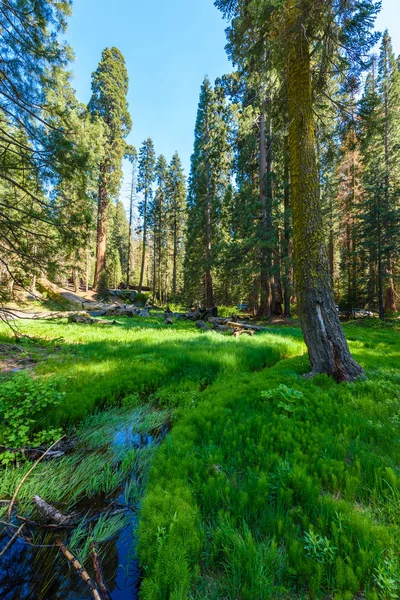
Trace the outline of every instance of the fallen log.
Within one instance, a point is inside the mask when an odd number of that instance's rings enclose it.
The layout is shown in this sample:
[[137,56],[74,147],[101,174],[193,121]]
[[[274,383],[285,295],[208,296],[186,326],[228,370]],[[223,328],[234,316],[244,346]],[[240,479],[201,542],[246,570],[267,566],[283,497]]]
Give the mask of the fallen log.
[[34,496],[33,499],[34,504],[36,505],[41,515],[47,520],[53,524],[62,525],[69,525],[75,519],[75,515],[65,515],[59,511],[54,507],[46,502],[39,496]]
[[74,568],[91,591],[92,595],[95,600],[102,600],[98,590],[94,581],[90,577],[88,573],[73,554],[69,551],[60,538],[56,538],[55,543],[59,547],[61,552],[67,560]]
[[205,331],[210,331],[210,329],[204,321],[200,320],[199,319],[196,323],[196,327]]
[[250,330],[255,331],[263,331],[267,330],[267,328],[260,326],[251,325],[244,323],[240,323],[231,321],[227,321],[226,324],[234,328]]
[[46,529],[56,530],[65,529],[70,529],[75,527],[75,525],[69,524],[44,523],[40,523],[17,514],[16,517],[19,521],[21,521],[26,524],[31,526]]
[[216,318],[218,315],[218,310],[216,306],[211,308],[201,308],[192,310],[186,313],[187,314],[180,315],[180,319],[196,321],[200,320],[204,321],[208,321],[212,318]]

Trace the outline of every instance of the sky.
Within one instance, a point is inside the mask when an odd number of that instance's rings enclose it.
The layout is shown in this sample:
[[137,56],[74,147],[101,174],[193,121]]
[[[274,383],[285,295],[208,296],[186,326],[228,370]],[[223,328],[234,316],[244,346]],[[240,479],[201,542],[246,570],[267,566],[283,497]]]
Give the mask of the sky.
[[[188,176],[193,145],[193,136],[200,86],[206,74],[211,81],[233,69],[225,54],[225,29],[227,25],[213,4],[213,0],[91,0],[74,0],[74,13],[69,23],[67,38],[75,53],[76,60],[72,66],[74,77],[73,85],[81,102],[88,103],[91,93],[91,74],[96,68],[104,48],[114,46],[120,49],[125,58],[130,82],[128,100],[134,127],[127,141],[139,148],[144,139],[152,137],[157,154],[163,153],[169,163],[174,152],[178,150]],[[377,21],[377,28],[382,31],[387,27],[392,37],[396,54],[400,54],[400,0],[383,0],[383,9]],[[122,196],[127,194],[128,168],[126,164]]]

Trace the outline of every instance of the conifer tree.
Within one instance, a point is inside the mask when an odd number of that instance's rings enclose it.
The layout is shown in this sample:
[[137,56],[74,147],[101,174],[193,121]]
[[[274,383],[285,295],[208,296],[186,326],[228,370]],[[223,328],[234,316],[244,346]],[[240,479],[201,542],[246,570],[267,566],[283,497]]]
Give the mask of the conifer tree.
[[360,103],[359,114],[362,165],[363,201],[361,210],[358,216],[360,224],[360,238],[368,256],[367,293],[369,307],[373,308],[377,304],[380,318],[384,319],[386,310],[390,311],[396,309],[395,270],[399,256],[400,234],[400,205],[399,201],[400,179],[399,157],[400,149],[400,105],[399,72],[391,47],[390,37],[386,31],[382,41],[378,66],[374,63],[367,78],[363,96]]
[[126,153],[126,157],[132,165],[131,178],[129,201],[129,222],[127,259],[126,282],[127,289],[129,289],[130,285],[131,267],[132,257],[133,227],[133,219],[134,203],[136,191],[137,183],[137,153],[135,148],[131,147],[129,151]]
[[167,184],[168,166],[164,155],[160,155],[156,161],[155,170],[155,178],[157,186],[150,209],[149,220],[151,224],[153,241],[153,300],[157,294],[159,299],[163,298],[165,289],[163,285],[164,277],[165,273],[162,272],[162,268],[166,266],[163,260],[166,251],[168,230],[167,229]]
[[213,89],[207,77],[201,87],[195,131],[194,149],[191,160],[188,197],[188,229],[185,260],[185,293],[191,301],[196,300],[210,307],[214,306],[213,270],[215,265],[215,246],[218,240],[222,200],[230,183],[229,178],[231,162],[231,151],[228,141],[228,128],[227,109],[224,95],[219,88]]
[[[251,60],[257,61],[261,72],[264,65],[260,51],[260,41],[269,40],[275,64],[286,74],[288,95],[290,173],[296,281],[303,334],[308,348],[313,374],[323,372],[333,376],[337,380],[354,380],[362,374],[362,369],[351,356],[337,313],[331,286],[322,215],[316,147],[314,112],[315,91],[324,89],[328,71],[333,61],[356,76],[363,65],[357,59],[374,44],[377,38],[370,34],[370,29],[379,6],[372,0],[348,2],[336,13],[334,1],[313,3],[308,0],[287,0],[277,3],[272,0],[260,0],[250,4],[241,0],[216,0],[216,5],[227,15],[234,17],[229,33],[231,42],[235,47],[242,46]],[[254,31],[262,31],[263,35],[253,41]],[[318,75],[314,78],[312,70],[316,63]]]
[[155,178],[155,169],[156,159],[153,141],[149,138],[143,142],[139,152],[138,167],[138,182],[137,191],[142,192],[143,197],[139,205],[139,211],[143,220],[142,229],[142,247],[141,266],[139,284],[139,294],[142,290],[143,282],[146,258],[146,253],[147,235],[149,223],[148,219],[149,215],[149,210],[153,197],[153,185]]
[[177,296],[178,272],[179,264],[182,264],[183,240],[183,236],[185,224],[185,217],[186,185],[184,172],[180,158],[176,151],[169,166],[167,183],[168,189],[168,213],[167,217],[172,239],[172,296],[175,301]]
[[396,311],[396,295],[393,277],[394,259],[400,255],[399,246],[399,223],[400,165],[400,75],[398,65],[394,54],[390,37],[387,29],[383,36],[380,51],[378,70],[378,87],[383,107],[382,122],[384,133],[384,208],[382,218],[387,240],[384,257],[386,274],[385,281],[385,310]]
[[100,274],[105,267],[105,263],[107,240],[107,225],[108,209],[111,201],[117,198],[120,189],[122,174],[121,167],[126,148],[125,138],[129,134],[132,125],[126,98],[128,90],[128,77],[124,59],[120,51],[116,47],[104,49],[98,68],[92,75],[92,95],[88,107],[92,115],[100,117],[104,123],[105,131],[105,152],[99,167],[97,232],[96,253],[96,262],[94,280],[94,287],[97,287]]

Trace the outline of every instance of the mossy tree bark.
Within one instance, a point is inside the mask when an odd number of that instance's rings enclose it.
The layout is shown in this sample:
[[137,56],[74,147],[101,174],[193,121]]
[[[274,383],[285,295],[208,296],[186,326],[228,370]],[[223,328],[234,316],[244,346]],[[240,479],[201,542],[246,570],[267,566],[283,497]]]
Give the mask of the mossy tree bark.
[[270,242],[272,223],[272,180],[271,176],[272,166],[271,121],[266,119],[266,102],[264,101],[260,117],[260,154],[259,158],[260,180],[261,232],[260,230],[261,249],[260,256],[260,298],[257,316],[261,318],[264,317],[270,317],[272,300],[271,277],[272,263],[271,259]]
[[303,23],[301,5],[293,0],[287,0],[289,27],[287,63],[289,111],[289,149],[295,268],[297,290],[302,328],[312,368],[312,374],[326,373],[339,381],[352,381],[361,376],[364,372],[351,356],[336,308],[332,292],[322,216],[317,162],[316,157],[310,60],[310,51]]

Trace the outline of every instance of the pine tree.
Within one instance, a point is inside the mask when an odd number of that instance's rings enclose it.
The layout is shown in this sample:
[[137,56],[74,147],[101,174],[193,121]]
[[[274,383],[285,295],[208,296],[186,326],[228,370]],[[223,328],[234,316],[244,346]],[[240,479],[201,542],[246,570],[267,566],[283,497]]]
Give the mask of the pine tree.
[[228,129],[227,108],[224,96],[219,88],[213,89],[207,77],[202,84],[195,128],[194,150],[192,155],[188,197],[188,229],[185,260],[185,294],[191,301],[196,300],[210,307],[214,306],[213,271],[216,259],[215,248],[221,232],[219,228],[222,202],[227,189],[230,184],[229,178],[231,162],[231,151],[228,141]]
[[153,200],[151,204],[149,219],[152,228],[153,246],[153,300],[157,295],[160,300],[165,296],[165,291],[163,274],[164,258],[166,251],[168,230],[167,229],[167,184],[168,166],[164,155],[160,155],[156,161],[155,172],[155,179],[157,185]]
[[169,166],[167,183],[168,189],[168,213],[167,217],[172,239],[172,296],[175,301],[177,297],[177,289],[179,274],[179,267],[183,262],[183,238],[186,213],[185,209],[186,195],[186,185],[184,172],[180,158],[176,151]]
[[[356,77],[364,65],[356,60],[376,42],[376,36],[370,35],[370,29],[379,6],[372,0],[346,3],[336,14],[333,2],[312,3],[308,0],[287,0],[277,3],[272,0],[261,0],[249,3],[238,0],[216,0],[216,4],[226,15],[234,17],[229,32],[230,42],[234,48],[242,48],[250,60],[256,61],[261,73],[264,66],[262,46],[268,39],[275,66],[284,73],[287,81],[291,199],[292,207],[296,282],[303,333],[308,349],[313,373],[328,373],[338,380],[353,380],[362,374],[362,368],[352,359],[337,313],[331,287],[320,193],[319,173],[317,160],[314,112],[315,93],[326,90],[326,80],[333,61]],[[319,32],[323,32],[324,42],[320,44]],[[316,74],[312,71],[317,60]]]
[[362,209],[358,217],[360,224],[360,236],[365,252],[368,257],[367,292],[369,306],[373,308],[377,303],[380,319],[385,318],[385,310],[392,310],[396,308],[396,296],[394,275],[396,262],[399,256],[400,232],[400,213],[399,198],[400,180],[399,176],[400,112],[399,76],[389,37],[386,31],[382,43],[377,74],[375,62],[367,79],[359,110],[361,147],[363,195]]
[[137,153],[135,148],[131,147],[129,151],[126,153],[126,157],[132,165],[131,178],[130,192],[129,201],[129,220],[128,243],[128,249],[126,277],[126,284],[128,290],[130,286],[131,268],[132,259],[133,225],[133,219],[134,205],[137,183]]
[[388,31],[385,31],[381,44],[378,69],[378,87],[383,106],[382,122],[384,133],[384,207],[382,218],[386,235],[385,254],[384,258],[386,274],[385,279],[385,310],[396,311],[396,295],[393,277],[394,259],[399,256],[399,207],[400,179],[400,75],[398,65],[394,54],[390,37]]
[[147,233],[149,224],[148,219],[149,215],[148,212],[153,196],[153,185],[155,178],[155,167],[156,159],[153,141],[149,138],[143,142],[139,152],[138,167],[138,182],[137,191],[143,193],[143,198],[139,205],[139,211],[143,220],[142,231],[142,248],[141,265],[139,285],[139,293],[141,293],[143,284],[146,256]]
[[102,118],[105,128],[105,149],[104,156],[101,162],[98,189],[98,202],[96,263],[94,281],[94,287],[97,287],[100,274],[105,267],[105,263],[107,240],[107,227],[108,209],[111,201],[117,197],[120,189],[122,174],[121,166],[126,147],[124,139],[129,133],[132,125],[126,98],[128,90],[128,77],[123,56],[117,48],[113,47],[104,49],[98,68],[92,75],[92,95],[88,107],[92,115]]

